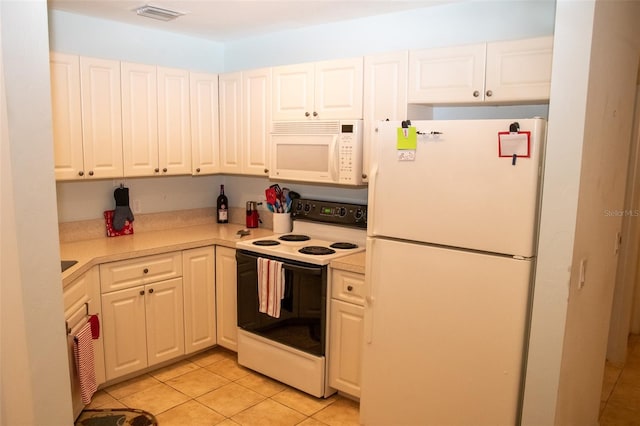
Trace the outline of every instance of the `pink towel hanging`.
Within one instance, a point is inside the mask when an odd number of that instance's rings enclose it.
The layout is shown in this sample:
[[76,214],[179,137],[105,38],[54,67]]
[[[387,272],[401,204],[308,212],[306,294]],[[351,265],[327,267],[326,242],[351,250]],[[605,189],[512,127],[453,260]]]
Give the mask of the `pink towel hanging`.
[[81,397],[83,404],[88,405],[91,401],[93,395],[97,389],[97,383],[95,375],[94,361],[93,340],[92,336],[91,323],[87,322],[74,337],[74,354],[80,385],[81,393]]

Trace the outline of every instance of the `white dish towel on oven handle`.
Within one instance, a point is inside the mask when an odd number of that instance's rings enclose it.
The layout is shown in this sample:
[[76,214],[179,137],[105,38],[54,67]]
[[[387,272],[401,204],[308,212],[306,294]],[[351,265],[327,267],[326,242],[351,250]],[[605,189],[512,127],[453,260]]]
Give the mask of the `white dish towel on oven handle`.
[[257,258],[258,278],[259,311],[275,318],[280,318],[281,301],[284,296],[284,287],[285,283],[283,262],[264,258]]

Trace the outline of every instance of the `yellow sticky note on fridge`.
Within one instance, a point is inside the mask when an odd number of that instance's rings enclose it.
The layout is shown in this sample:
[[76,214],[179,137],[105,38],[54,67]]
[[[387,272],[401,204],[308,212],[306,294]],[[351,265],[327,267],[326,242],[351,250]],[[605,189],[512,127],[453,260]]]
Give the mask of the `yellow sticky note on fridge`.
[[415,150],[417,147],[417,129],[414,127],[407,128],[397,128],[397,150]]

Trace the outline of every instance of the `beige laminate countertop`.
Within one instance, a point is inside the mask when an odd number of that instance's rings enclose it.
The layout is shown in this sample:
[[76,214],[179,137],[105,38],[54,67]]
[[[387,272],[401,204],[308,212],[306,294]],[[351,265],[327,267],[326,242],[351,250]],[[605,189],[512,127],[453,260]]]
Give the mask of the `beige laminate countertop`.
[[363,274],[365,273],[365,259],[366,255],[365,252],[360,252],[354,254],[343,257],[333,260],[330,264],[332,268],[337,269]]
[[[211,245],[220,245],[235,249],[236,242],[241,240],[236,233],[245,227],[235,224],[214,224],[208,224],[136,233],[129,235],[110,238],[106,237],[65,243],[60,243],[61,260],[75,260],[79,262],[62,273],[63,287],[67,285],[87,271],[93,266],[103,263],[150,255]],[[250,239],[273,235],[271,229],[250,229],[251,234],[241,238]]]
[[[236,233],[245,227],[235,224],[219,224],[215,223],[154,231],[142,232],[131,235],[110,238],[106,237],[65,243],[60,243],[61,260],[77,260],[76,264],[62,273],[62,283],[64,287],[96,265],[103,263],[200,247],[212,245],[220,245],[235,249],[236,243],[241,240]],[[340,258],[331,262],[331,267],[358,273],[364,273],[365,257],[363,252]],[[271,229],[251,229],[251,234],[242,238],[251,239],[273,235]]]

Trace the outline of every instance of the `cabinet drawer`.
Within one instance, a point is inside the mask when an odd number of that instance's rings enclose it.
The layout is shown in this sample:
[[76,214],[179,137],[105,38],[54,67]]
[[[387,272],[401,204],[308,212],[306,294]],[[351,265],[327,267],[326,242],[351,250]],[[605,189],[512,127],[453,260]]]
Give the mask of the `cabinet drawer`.
[[182,252],[172,252],[163,254],[136,258],[127,260],[101,264],[100,269],[101,292],[104,293],[140,285],[182,276]]
[[333,298],[356,304],[364,307],[364,275],[340,270],[333,270],[332,275],[331,294]]
[[86,303],[89,299],[89,295],[91,291],[90,285],[91,281],[88,273],[75,280],[70,284],[64,288],[63,294],[63,298],[65,315],[73,309],[77,309],[79,305]]

